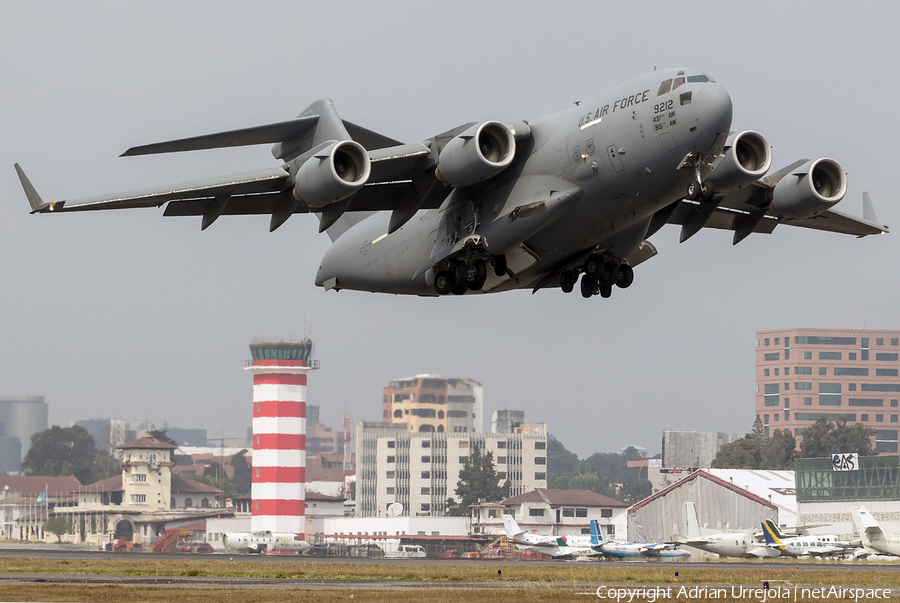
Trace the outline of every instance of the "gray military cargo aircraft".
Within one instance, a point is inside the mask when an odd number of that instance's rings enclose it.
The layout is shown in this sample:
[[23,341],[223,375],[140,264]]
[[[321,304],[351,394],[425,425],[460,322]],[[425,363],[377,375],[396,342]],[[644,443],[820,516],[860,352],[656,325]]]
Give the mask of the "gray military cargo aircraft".
[[44,213],[162,206],[166,216],[201,216],[203,230],[222,215],[270,214],[272,231],[296,213],[315,213],[333,243],[319,266],[315,284],[326,288],[428,296],[556,287],[570,293],[579,281],[582,295],[610,297],[613,287],[627,288],[633,281],[635,267],[658,253],[649,238],[667,224],[680,224],[682,243],[704,227],[732,230],[734,245],[753,233],[770,233],[780,224],[865,236],[889,232],[879,223],[866,193],[863,220],[831,209],[846,195],[846,173],[834,159],[800,160],[768,176],[771,160],[770,145],[755,131],[731,132],[732,102],[726,90],[698,69],[665,69],[634,78],[596,99],[543,118],[506,124],[495,121],[469,123],[421,142],[404,144],[340,118],[331,100],[315,101],[294,120],[131,148],[123,156],[152,154],[269,143],[281,166],[201,181],[74,200],[44,202],[17,163],[16,168],[34,213]]

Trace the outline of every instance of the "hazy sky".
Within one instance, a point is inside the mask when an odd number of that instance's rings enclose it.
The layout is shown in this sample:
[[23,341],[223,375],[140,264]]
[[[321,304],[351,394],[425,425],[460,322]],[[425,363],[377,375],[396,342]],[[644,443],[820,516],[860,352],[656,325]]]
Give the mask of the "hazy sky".
[[332,97],[342,117],[410,143],[474,120],[519,121],[561,110],[655,67],[700,67],[728,89],[734,102],[734,129],[758,129],[774,147],[773,171],[801,157],[833,156],[849,174],[849,193],[838,209],[861,216],[863,191],[870,190],[880,221],[900,230],[895,181],[900,120],[896,30],[900,4],[691,2],[464,2],[442,3],[322,2],[0,2],[0,395],[46,395],[52,423],[123,414],[243,438],[251,416],[251,376],[243,370],[251,339],[313,337],[322,368],[309,377],[308,402],[321,405],[322,420],[339,428],[343,411],[360,420],[380,420],[382,388],[393,379],[429,371],[483,382],[487,420],[495,408],[524,408],[527,421],[547,421],[549,430],[580,456],[636,444],[657,452],[663,429],[748,431],[753,420],[755,330],[786,327],[898,328],[900,234],[863,239],[786,227],[731,245],[731,232],[705,230],[679,246],[678,227],[667,227],[652,239],[661,253],[637,269],[635,284],[605,300],[551,290],[435,299],[321,290],[312,282],[329,242],[312,216],[295,216],[274,233],[268,233],[268,217],[224,217],[202,233],[199,218],[166,218],[156,209],[31,216],[12,164],[19,161],[45,200],[72,198],[276,166],[268,146],[118,159],[130,146],[289,119],[317,97]]

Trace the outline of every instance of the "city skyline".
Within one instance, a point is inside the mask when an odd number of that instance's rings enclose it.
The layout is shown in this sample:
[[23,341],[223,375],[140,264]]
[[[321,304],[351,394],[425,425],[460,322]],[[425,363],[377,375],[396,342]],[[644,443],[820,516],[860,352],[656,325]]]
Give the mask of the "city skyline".
[[[339,14],[329,5],[158,2],[153,5],[48,2],[4,4],[0,32],[3,72],[0,163],[0,278],[8,293],[0,299],[0,381],[3,395],[45,395],[52,425],[103,416],[153,416],[242,438],[250,421],[252,381],[243,369],[251,339],[313,339],[322,367],[309,378],[308,402],[321,406],[323,423],[338,426],[345,411],[358,421],[379,419],[382,387],[399,376],[432,373],[484,383],[485,414],[500,408],[524,409],[529,421],[541,421],[579,457],[636,444],[656,452],[663,429],[742,432],[751,430],[756,331],[789,327],[898,329],[896,267],[900,244],[897,234],[862,239],[783,226],[732,246],[732,233],[707,229],[679,245],[679,227],[664,227],[652,240],[660,254],[637,267],[634,285],[604,300],[548,290],[432,299],[322,290],[313,285],[319,261],[330,243],[312,216],[296,215],[271,234],[268,216],[225,216],[201,233],[199,218],[165,218],[160,209],[32,216],[12,164],[19,162],[45,200],[80,197],[276,166],[267,146],[119,158],[131,146],[290,119],[316,98],[332,98],[343,118],[404,142],[418,141],[470,121],[534,119],[591,99],[655,66],[700,68],[728,90],[734,105],[733,131],[758,130],[773,146],[773,167],[804,157],[833,157],[848,171],[848,194],[837,210],[862,216],[862,193],[869,190],[880,223],[900,228],[892,178],[893,132],[900,131],[900,116],[891,104],[899,86],[878,60],[893,56],[897,6],[820,4],[818,10],[769,1],[746,6],[712,4],[686,12],[663,2],[634,5],[524,2],[515,6],[468,2],[445,5],[353,3]],[[274,14],[280,23],[306,23],[302,35],[285,36],[271,24]],[[494,40],[493,53],[465,40]],[[554,43],[530,43],[549,32]]]

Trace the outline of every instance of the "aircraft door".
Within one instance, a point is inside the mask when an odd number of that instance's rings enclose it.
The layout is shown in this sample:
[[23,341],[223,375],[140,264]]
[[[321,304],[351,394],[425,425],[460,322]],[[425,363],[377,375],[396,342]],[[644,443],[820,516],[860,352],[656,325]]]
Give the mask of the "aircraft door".
[[616,145],[611,145],[607,147],[607,153],[610,161],[612,165],[616,172],[621,172],[625,169],[621,159]]

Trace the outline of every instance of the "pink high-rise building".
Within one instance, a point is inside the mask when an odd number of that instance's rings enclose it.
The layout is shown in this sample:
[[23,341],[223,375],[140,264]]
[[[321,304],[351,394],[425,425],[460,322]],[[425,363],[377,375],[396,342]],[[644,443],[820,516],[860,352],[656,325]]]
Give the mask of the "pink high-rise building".
[[254,374],[253,395],[252,448],[251,531],[267,531],[303,534],[305,527],[305,437],[307,372],[316,368],[310,358],[313,346],[310,340],[299,342],[264,342],[251,344],[252,363],[245,368]]
[[788,429],[800,440],[805,429],[823,415],[831,422],[844,417],[849,424],[862,423],[876,430],[874,445],[880,453],[898,454],[898,434],[900,424],[900,331],[848,329],[804,329],[757,331],[756,364],[756,413],[762,421],[766,437],[772,435],[776,429]]

